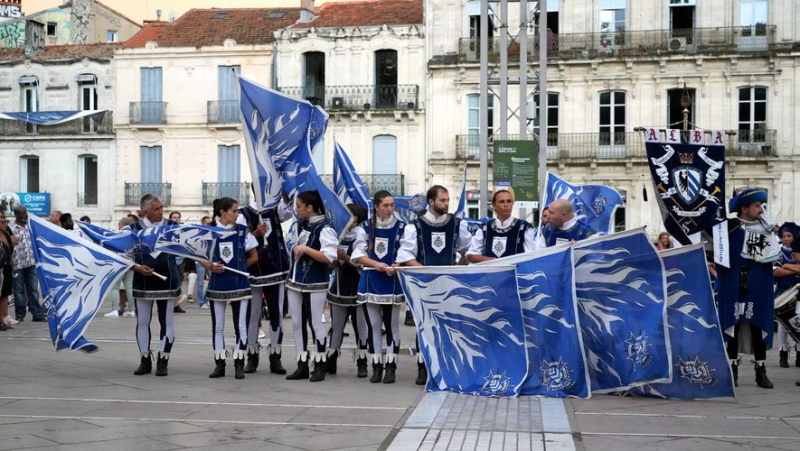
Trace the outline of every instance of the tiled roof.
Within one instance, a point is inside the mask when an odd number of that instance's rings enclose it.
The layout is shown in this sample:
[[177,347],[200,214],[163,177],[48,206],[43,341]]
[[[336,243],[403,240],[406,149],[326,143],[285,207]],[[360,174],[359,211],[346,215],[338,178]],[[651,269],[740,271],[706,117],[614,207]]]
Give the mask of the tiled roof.
[[365,26],[423,24],[423,0],[368,0],[353,2],[328,2],[317,9],[316,13],[319,17],[309,23],[297,24],[292,28],[307,28],[311,26],[318,28]]
[[273,43],[275,30],[288,27],[300,18],[300,8],[252,8],[214,9],[191,9],[173,23],[161,22],[145,22],[145,26],[135,35],[123,43],[123,47],[143,47],[148,41],[155,41],[159,47],[197,47],[222,45],[226,39],[232,39],[238,44],[248,45]]
[[33,62],[45,62],[68,61],[80,60],[85,57],[92,59],[112,59],[116,49],[121,45],[117,43],[99,43],[97,44],[76,44],[52,46],[46,47],[43,51],[27,56],[24,53],[24,47],[8,48],[0,48],[0,61],[5,62],[10,62],[21,61],[29,59]]

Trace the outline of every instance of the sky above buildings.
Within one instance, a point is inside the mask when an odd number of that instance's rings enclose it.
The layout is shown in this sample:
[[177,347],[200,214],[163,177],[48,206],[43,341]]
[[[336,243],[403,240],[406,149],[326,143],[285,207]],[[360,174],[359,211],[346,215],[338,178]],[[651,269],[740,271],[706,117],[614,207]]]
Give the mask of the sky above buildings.
[[[168,20],[170,12],[174,12],[179,16],[193,8],[230,8],[234,7],[251,8],[300,7],[300,0],[159,0],[102,0],[101,2],[111,8],[123,14],[134,21],[141,24],[143,20],[156,20],[156,10],[162,10],[161,20]],[[64,3],[64,0],[23,0],[22,7],[25,14],[31,14],[42,10],[56,7]],[[329,1],[342,1],[340,0],[316,0],[315,4],[319,6]]]

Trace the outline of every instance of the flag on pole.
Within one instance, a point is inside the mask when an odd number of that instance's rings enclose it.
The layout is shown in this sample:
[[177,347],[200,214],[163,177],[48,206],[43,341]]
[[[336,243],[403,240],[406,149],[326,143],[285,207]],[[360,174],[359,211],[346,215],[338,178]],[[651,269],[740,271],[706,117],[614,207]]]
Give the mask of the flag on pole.
[[527,377],[521,389],[520,395],[589,398],[591,390],[582,337],[577,316],[578,309],[573,268],[573,248],[568,245],[560,245],[538,252],[520,254],[490,261],[479,265],[516,265],[519,295],[522,303],[522,313],[525,326],[526,344],[529,364]]
[[666,285],[663,262],[642,228],[577,242],[574,251],[576,286],[579,310],[578,320],[582,330],[592,391],[618,391],[647,383],[668,382],[671,377],[671,351],[666,316]]
[[731,370],[724,343],[707,268],[707,262],[703,245],[693,245],[666,251],[660,253],[666,270],[668,304],[667,317],[672,354],[673,378],[670,383],[650,384],[630,391],[631,394],[680,399],[698,399],[722,397],[735,397]]
[[37,265],[37,273],[41,289],[45,299],[45,306],[51,338],[56,350],[69,349],[90,353],[97,351],[98,347],[84,337],[85,331],[109,292],[118,288],[119,282],[127,270],[132,266],[132,262],[86,240],[71,232],[53,225],[31,214],[30,219],[32,248]]
[[333,173],[333,180],[334,190],[337,196],[345,205],[349,203],[354,203],[366,209],[371,215],[372,206],[369,194],[364,183],[356,171],[351,161],[339,143],[334,141],[335,152],[334,156]]
[[517,291],[516,275],[512,266],[478,266],[463,267],[447,266],[443,267],[408,267],[398,272],[402,286],[417,325],[421,351],[430,373],[426,389],[434,391],[446,390],[462,393],[486,396],[517,396],[527,374],[528,364],[520,300]]
[[545,188],[542,203],[542,209],[549,206],[557,199],[566,199],[572,204],[575,215],[578,219],[582,220],[596,232],[600,234],[614,233],[614,219],[617,208],[625,205],[620,195],[614,188],[601,185],[574,185],[567,182],[552,173],[548,172],[546,177]]
[[137,231],[132,231],[126,228],[119,232],[115,232],[92,224],[79,221],[75,221],[84,235],[98,245],[132,259],[135,254],[148,254],[155,257],[159,254],[156,248],[156,243],[160,235],[169,230],[179,227],[177,224],[150,227]]
[[235,235],[237,231],[233,231],[219,227],[196,225],[185,225],[166,231],[159,236],[155,246],[156,251],[163,252],[181,257],[211,262],[212,260],[217,241]]
[[462,186],[459,201],[454,215],[458,218],[462,218],[462,219],[466,217],[466,209],[467,211],[466,202],[467,170],[466,165],[463,170],[462,181]]

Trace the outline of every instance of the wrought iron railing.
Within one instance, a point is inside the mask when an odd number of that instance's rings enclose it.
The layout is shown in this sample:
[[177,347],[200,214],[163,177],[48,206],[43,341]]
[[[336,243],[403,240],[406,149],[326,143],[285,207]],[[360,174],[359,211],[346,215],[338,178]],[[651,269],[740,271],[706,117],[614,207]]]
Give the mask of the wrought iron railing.
[[[549,59],[587,59],[644,56],[684,54],[719,54],[775,51],[777,47],[776,42],[776,25],[756,25],[754,26],[695,28],[689,29],[633,31],[622,31],[587,33],[566,33],[550,35],[547,46]],[[459,44],[459,61],[463,63],[478,63],[480,59],[480,38],[461,38]],[[538,36],[529,35],[528,62],[535,62],[538,58]],[[499,38],[495,37],[489,40],[489,62],[499,62]],[[519,45],[515,42],[509,42],[508,57],[510,62],[519,61]]]
[[77,206],[81,207],[88,206],[94,206],[98,205],[98,192],[92,193],[77,193]]
[[207,124],[235,124],[240,122],[239,105],[237,100],[220,100],[216,101],[207,101]]
[[135,125],[153,125],[166,124],[166,114],[167,102],[155,101],[148,101],[146,102],[130,102],[129,112],[130,118],[130,124]]
[[[369,194],[371,195],[380,190],[384,190],[388,191],[394,195],[405,195],[405,185],[404,174],[359,174],[366,187]],[[329,188],[333,189],[333,174],[319,174],[323,181]]]
[[70,136],[93,135],[114,135],[113,122],[113,115],[111,111],[108,111],[94,116],[81,118],[55,125],[34,125],[19,121],[11,120],[0,120],[0,136]]
[[125,182],[125,205],[130,206],[139,206],[141,198],[146,194],[152,194],[159,197],[163,205],[171,205],[171,193],[172,183],[129,183]]
[[777,131],[773,129],[765,129],[760,128],[752,130],[738,130],[736,135],[731,138],[729,147],[728,154],[733,156],[752,157],[777,156],[777,152],[776,141]]
[[284,87],[279,90],[283,93],[293,97],[306,99],[313,104],[321,106],[329,111],[342,110],[394,110],[419,109],[419,85],[352,85],[350,86],[325,86],[303,87]]
[[202,197],[203,205],[211,206],[214,200],[224,197],[228,197],[237,201],[240,206],[244,206],[249,205],[250,201],[251,190],[249,182],[202,182]]

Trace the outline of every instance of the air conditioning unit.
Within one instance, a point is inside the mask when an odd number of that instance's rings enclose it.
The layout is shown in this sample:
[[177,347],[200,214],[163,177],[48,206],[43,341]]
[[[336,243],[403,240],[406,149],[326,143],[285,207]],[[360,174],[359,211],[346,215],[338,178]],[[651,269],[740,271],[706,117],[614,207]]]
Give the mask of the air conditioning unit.
[[676,37],[670,39],[668,45],[669,51],[674,52],[678,52],[685,51],[687,46],[687,41],[685,37]]
[[332,100],[332,108],[335,109],[340,109],[344,108],[344,101],[343,97],[334,97]]

